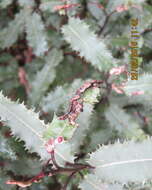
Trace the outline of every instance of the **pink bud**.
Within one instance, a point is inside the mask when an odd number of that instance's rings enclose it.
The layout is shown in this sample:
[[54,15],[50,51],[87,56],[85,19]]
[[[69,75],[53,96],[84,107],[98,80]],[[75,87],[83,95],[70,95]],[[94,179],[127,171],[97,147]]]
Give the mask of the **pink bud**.
[[57,139],[58,143],[59,143],[63,142],[64,138],[61,136],[60,135]]
[[49,145],[51,146],[46,146],[46,149],[48,153],[50,153],[54,151],[54,146],[53,146]]
[[61,136],[60,136],[55,139],[51,138],[45,145],[46,149],[48,153],[52,153],[54,151],[55,147],[55,145],[62,143],[64,140],[65,139]]
[[54,139],[50,139],[45,145],[47,152],[50,153],[54,151]]

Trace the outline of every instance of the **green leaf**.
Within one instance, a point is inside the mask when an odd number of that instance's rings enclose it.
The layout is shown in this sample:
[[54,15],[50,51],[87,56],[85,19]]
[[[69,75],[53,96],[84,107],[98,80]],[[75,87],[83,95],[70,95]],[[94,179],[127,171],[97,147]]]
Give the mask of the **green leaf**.
[[145,0],[137,0],[139,1],[133,0],[118,0],[112,1],[114,0],[110,0],[108,1],[107,10],[109,13],[116,9],[118,7],[124,5],[131,6],[133,4],[140,4],[144,3]]
[[88,0],[88,2],[87,3],[89,12],[97,19],[100,21],[100,26],[102,21],[103,24],[104,22],[106,17],[103,10],[97,5],[99,5],[99,1],[97,0]]
[[71,17],[68,24],[63,26],[62,28],[62,32],[64,35],[65,40],[71,45],[72,49],[79,52],[81,57],[85,57],[85,59],[93,65],[93,66],[101,71],[105,71],[109,70],[112,66],[114,66],[115,61],[110,52],[106,47],[106,46],[104,43],[104,42],[97,38],[97,36],[90,30],[88,25],[83,21],[77,18],[73,18]]
[[6,190],[4,189],[11,190],[16,190],[16,187],[13,187],[7,184],[6,183],[7,180],[10,180],[10,176],[9,178],[4,171],[0,171],[0,190]]
[[13,0],[0,0],[3,2],[0,2],[0,6],[1,8],[5,8],[12,3]]
[[9,67],[3,66],[1,66],[0,75],[0,81],[1,83],[5,81],[3,80],[8,80],[9,78],[13,78],[13,76],[14,76],[15,79],[15,76],[14,75],[17,73],[18,69],[17,71],[17,65],[16,64],[12,64],[12,65],[7,66]]
[[19,157],[21,158],[19,160],[11,161],[7,161],[5,162],[6,166],[5,170],[7,171],[11,171],[12,172],[16,175],[23,175],[21,176],[25,175],[29,177],[36,175],[42,170],[42,163],[36,159],[31,159],[26,157],[24,158]]
[[115,48],[116,47],[120,48],[121,47],[128,46],[128,43],[129,39],[125,36],[121,36],[117,37],[115,39],[115,37],[111,39],[110,38],[108,42],[110,42],[107,44],[111,45],[110,44]]
[[92,88],[94,89],[89,89],[84,93],[83,98],[84,102],[91,104],[94,104],[98,102],[98,98],[100,95],[100,89],[98,88]]
[[65,164],[65,162],[74,162],[73,149],[73,148],[72,144],[67,141],[68,140],[71,138],[75,130],[75,127],[69,124],[70,123],[66,120],[59,120],[57,116],[55,114],[54,117],[51,123],[49,124],[48,125],[47,129],[45,130],[43,134],[43,138],[47,141],[52,138],[54,138],[54,139],[60,136],[64,137],[64,138],[66,141],[61,144],[59,144],[55,145],[55,156],[56,160],[59,165],[64,166]]
[[[147,11],[145,8],[145,6],[143,6],[142,14],[140,14],[139,20],[140,18],[139,23],[139,27],[138,31],[142,32],[141,33],[145,31],[146,29],[151,27],[152,23],[152,20],[150,19],[152,16],[152,15],[151,11]],[[137,18],[138,18],[139,14],[139,12],[140,11],[136,10],[136,14],[134,15],[133,16]]]
[[30,7],[34,6],[35,2],[34,4],[34,0],[18,0],[18,1],[21,7],[22,5],[24,8],[24,6],[28,7],[32,8]]
[[150,169],[152,166],[152,141],[151,139],[147,139],[142,142],[135,142],[131,141],[125,142],[122,144],[118,142],[114,144],[103,146],[101,147],[96,151],[90,155],[90,159],[88,161],[92,166],[96,167],[94,170],[94,174],[100,179],[105,181],[106,182],[114,182],[116,181],[121,183],[136,182],[142,183],[143,181],[150,180],[152,177],[152,172]]
[[[144,44],[145,46],[150,48],[151,50],[152,48],[151,40],[152,38],[152,34],[151,33],[147,33],[146,35],[145,33],[144,40]],[[149,67],[149,64],[148,65]],[[149,71],[149,70],[148,69],[148,71]]]
[[5,48],[9,47],[16,42],[20,34],[24,31],[24,27],[25,19],[27,14],[26,10],[21,10],[20,12],[15,15],[15,19],[9,23],[8,27],[7,27],[2,30],[1,29],[0,36],[0,44],[1,48]]
[[74,151],[78,152],[80,145],[84,144],[83,143],[83,141],[87,134],[87,132],[90,126],[91,118],[93,111],[93,105],[91,105],[87,103],[85,103],[84,106],[83,111],[79,116],[76,122],[79,124],[79,127],[76,129],[72,138],[70,141],[71,144],[73,144],[73,147]]
[[123,185],[113,184],[107,184],[98,179],[95,175],[91,174],[88,175],[84,177],[86,178],[79,184],[79,188],[83,190],[103,190],[101,189],[106,190],[123,190]]
[[12,82],[12,88],[16,85],[14,84],[18,85],[17,84],[19,85],[17,73],[18,71],[18,65],[14,62],[13,61],[11,56],[8,55],[10,54],[2,54],[1,56],[0,63],[9,62],[8,66],[6,67],[5,65],[1,65],[0,68],[0,85],[1,85],[0,87],[1,89],[8,88],[7,82],[10,82],[8,81]]
[[28,44],[32,47],[35,54],[35,55],[40,56],[44,55],[44,54],[48,49],[47,38],[46,33],[44,27],[44,25],[39,14],[35,13],[34,13],[30,15],[26,18],[26,29]]
[[138,80],[129,80],[126,85],[125,84],[124,90],[127,95],[132,95],[133,92],[142,91],[143,91],[146,96],[148,95],[151,96],[152,94],[151,88],[152,86],[152,74],[144,73],[146,74],[141,75]]
[[57,50],[58,49],[53,49],[47,56],[45,60],[46,64],[44,66],[37,74],[33,82],[32,83],[32,90],[29,97],[32,103],[32,104],[37,105],[39,104],[43,96],[48,89],[48,88],[50,85],[54,80],[56,76],[56,73],[55,68],[62,60],[63,59],[62,52]]
[[[69,103],[70,99],[71,98],[73,97],[77,89],[82,85],[84,81],[83,81],[79,79],[75,79],[71,84],[65,84],[62,86],[60,86],[56,87],[54,91],[49,92],[47,96],[42,99],[41,105],[44,111],[47,112],[54,111],[52,112],[57,112],[62,110],[63,112],[67,111],[68,107],[69,107]],[[61,108],[63,109],[60,109]]]
[[0,157],[6,159],[6,158],[9,159],[15,160],[16,158],[15,152],[13,151],[9,144],[7,139],[5,138],[0,134]]
[[47,96],[44,97],[42,101],[42,107],[44,112],[47,112],[52,111],[57,112],[62,105],[63,107],[63,105],[67,100],[67,94],[65,89],[63,89],[65,88],[61,86],[57,86],[54,91],[49,92],[47,95]]
[[0,117],[2,121],[10,127],[13,134],[19,138],[19,139],[24,141],[27,149],[32,152],[36,152],[40,155],[42,159],[47,159],[49,156],[44,147],[44,140],[42,137],[44,131],[46,127],[46,126],[43,121],[40,120],[38,114],[34,113],[33,110],[28,110],[25,106],[24,104],[18,104],[17,102],[13,102],[7,98],[2,95],[4,94],[0,93]]
[[70,139],[72,136],[75,129],[75,127],[69,124],[70,123],[66,120],[59,120],[57,116],[55,114],[54,117],[51,123],[49,124],[48,125],[47,129],[45,130],[43,134],[43,138],[46,140],[48,140],[53,137],[56,138],[59,136],[63,136],[66,139]]
[[59,1],[60,0],[53,1],[47,0],[43,0],[43,1],[40,6],[40,9],[43,11],[48,11],[52,13],[52,12],[56,12],[55,11],[54,7],[56,6],[63,5],[63,2]]
[[[89,131],[87,135],[88,136],[90,137],[90,142],[87,148],[87,152],[91,152],[91,151],[96,149],[96,147],[100,144],[106,144],[114,137],[114,133],[112,129],[108,126],[107,125],[108,124],[104,122],[106,121],[102,121],[101,127],[99,130],[95,131],[94,129],[92,133],[91,131],[91,136],[89,135],[90,133]],[[104,127],[106,126],[106,128],[103,129],[103,127],[102,129],[103,125],[104,123]]]
[[120,134],[120,137],[124,137],[128,139],[134,138],[135,139],[141,139],[147,137],[143,134],[145,133],[142,131],[137,123],[131,119],[131,118],[128,114],[124,112],[124,110],[119,107],[115,104],[111,104],[109,108],[106,110],[105,115],[106,119],[109,121],[110,125],[111,126],[115,128]]
[[47,189],[47,185],[42,183],[33,183],[31,187],[30,186],[30,190],[42,190]]
[[75,156],[74,158],[73,153],[73,148],[71,144],[65,141],[66,142],[64,142],[61,144],[57,144],[55,148],[55,158],[57,162],[60,166],[65,166],[65,163],[68,162],[74,163]]

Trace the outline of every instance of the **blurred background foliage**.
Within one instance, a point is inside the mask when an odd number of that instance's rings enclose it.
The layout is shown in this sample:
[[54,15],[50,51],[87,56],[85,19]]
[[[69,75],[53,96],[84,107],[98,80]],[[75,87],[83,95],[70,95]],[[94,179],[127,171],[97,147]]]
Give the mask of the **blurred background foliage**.
[[[131,39],[131,31],[130,18],[139,18],[138,31],[140,35],[138,43],[140,60],[139,71],[142,76],[136,84],[129,83],[125,90],[126,96],[113,89],[109,94],[105,88],[101,89],[101,98],[99,102],[95,104],[94,108],[86,106],[82,114],[77,121],[82,127],[76,131],[72,140],[77,159],[81,160],[90,152],[95,150],[99,144],[113,143],[119,138],[122,142],[133,137],[138,139],[142,139],[144,135],[152,135],[152,129],[151,89],[152,79],[152,39],[152,0],[146,0],[57,0],[0,0],[0,88],[4,93],[14,101],[25,102],[28,108],[34,108],[40,112],[40,118],[48,122],[52,120],[54,112],[58,115],[65,113],[68,108],[70,98],[74,95],[75,91],[88,79],[94,79],[105,80],[108,72],[114,67],[125,66],[130,70],[129,62],[130,56],[130,50],[129,43]],[[20,189],[16,186],[5,185],[5,181],[9,178],[14,178],[17,180],[22,180],[35,175],[41,170],[41,164],[38,156],[34,153],[28,153],[24,148],[24,142],[17,141],[12,135],[8,127],[0,123],[0,190],[15,190]],[[44,179],[41,183],[35,184],[24,189],[31,190],[59,190],[62,184],[65,180],[65,176],[53,177]],[[152,187],[149,183],[142,187],[137,184],[130,184],[124,188],[131,190],[150,190]],[[101,66],[93,52],[98,48],[100,39],[103,44],[103,50],[99,48],[101,55]],[[109,83],[121,84],[127,77],[126,76],[114,76]],[[70,184],[69,189],[78,190],[77,182],[81,179],[77,176]],[[140,90],[144,91],[146,95],[129,97],[128,94]],[[70,27],[79,33],[81,38],[74,36],[74,32],[70,32]],[[89,45],[88,49],[83,47],[83,38]],[[129,130],[130,125],[134,126],[134,132]],[[124,130],[123,124],[127,126],[128,130]],[[132,86],[133,91],[129,91],[129,86]],[[149,84],[149,86],[144,86],[141,84]],[[86,30],[88,24],[89,26],[89,31]],[[150,74],[144,76],[145,72]],[[70,19],[69,28],[67,27]],[[94,41],[94,32],[96,36]]]

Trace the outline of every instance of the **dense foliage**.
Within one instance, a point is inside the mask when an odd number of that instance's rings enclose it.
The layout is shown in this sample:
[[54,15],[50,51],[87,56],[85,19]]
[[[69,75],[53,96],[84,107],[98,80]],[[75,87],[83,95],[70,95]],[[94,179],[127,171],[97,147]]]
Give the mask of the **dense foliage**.
[[[28,190],[79,190],[152,190],[152,137],[152,76],[151,72],[152,62],[152,0],[146,0],[18,0],[0,0],[0,106],[0,190],[17,190],[23,187]],[[138,80],[131,80],[131,49],[138,49],[138,56],[136,56],[136,64],[138,71]],[[135,48],[131,48],[132,32],[135,28],[138,35]],[[137,27],[132,29],[131,20],[138,21]]]

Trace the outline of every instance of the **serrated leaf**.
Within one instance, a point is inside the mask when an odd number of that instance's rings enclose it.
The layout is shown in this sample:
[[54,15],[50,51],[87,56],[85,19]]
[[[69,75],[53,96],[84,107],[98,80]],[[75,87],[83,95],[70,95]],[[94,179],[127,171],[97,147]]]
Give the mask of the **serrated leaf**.
[[100,147],[99,149],[90,155],[90,159],[88,161],[90,165],[97,167],[94,169],[94,173],[98,178],[107,182],[112,182],[116,181],[121,183],[136,182],[142,183],[143,181],[150,180],[152,177],[152,173],[150,169],[148,169],[152,167],[152,141],[151,139],[147,139],[142,142],[135,142],[131,141],[125,142],[122,144],[118,142],[118,143],[113,144]]
[[8,27],[4,28],[0,33],[0,44],[1,48],[5,48],[9,47],[17,41],[18,37],[24,30],[24,28],[25,18],[27,14],[26,10],[21,10],[20,12],[15,15],[15,19],[9,23]]
[[30,97],[31,102],[35,105],[39,104],[43,96],[48,89],[49,85],[53,82],[56,76],[55,68],[62,60],[63,59],[62,52],[57,50],[58,49],[53,49],[47,56],[45,60],[46,64],[44,66],[37,74],[33,82],[32,83],[32,90],[29,97]]
[[43,134],[43,138],[46,140],[48,140],[53,137],[56,138],[59,136],[63,136],[66,139],[70,139],[72,136],[75,129],[75,127],[69,124],[70,123],[66,120],[59,120],[57,116],[54,113],[54,117],[51,123],[49,124],[48,125],[47,129],[45,130]]
[[28,110],[25,106],[24,104],[18,104],[17,102],[13,102],[7,98],[2,95],[4,94],[0,93],[0,117],[2,121],[10,127],[13,134],[25,142],[25,144],[26,148],[32,152],[36,152],[40,155],[42,159],[47,159],[49,156],[44,147],[44,140],[42,137],[44,131],[46,126],[45,125],[39,118],[38,114],[34,113],[33,110]]
[[141,139],[146,137],[141,129],[140,130],[139,124],[138,124],[134,121],[131,118],[128,114],[124,112],[124,110],[120,108],[120,107],[115,104],[111,104],[109,108],[107,109],[105,113],[105,118],[106,116],[107,121],[109,121],[110,125],[111,126],[115,128],[120,134],[120,137],[122,137],[122,136],[128,139],[134,138],[135,139]]
[[45,31],[44,25],[39,14],[35,13],[34,13],[30,15],[26,18],[26,29],[28,44],[32,47],[35,54],[35,55],[40,56],[44,55],[44,54],[48,49],[47,39]]
[[101,129],[97,130],[98,131],[93,131],[91,134],[91,136],[88,135],[91,133],[86,134],[90,137],[90,142],[88,147],[87,148],[87,152],[91,152],[91,151],[96,149],[96,147],[100,144],[107,144],[114,136],[113,130],[108,126],[107,127],[107,123],[104,122],[106,121],[103,121],[101,122],[105,124],[104,127],[106,126],[106,127],[104,130],[103,127],[102,129],[103,125],[101,125]]
[[85,57],[86,60],[90,62],[93,66],[101,71],[105,71],[109,69],[113,66],[114,66],[115,61],[110,52],[106,47],[106,46],[103,41],[99,40],[95,34],[90,30],[88,25],[83,21],[77,18],[75,18],[71,17],[68,24],[63,26],[62,28],[62,32],[64,35],[65,40],[71,45],[72,49],[79,52],[81,57]]
[[101,189],[106,190],[123,190],[123,185],[113,184],[107,184],[98,179],[95,175],[91,174],[87,175],[83,181],[79,184],[79,188],[83,190],[103,190]]

